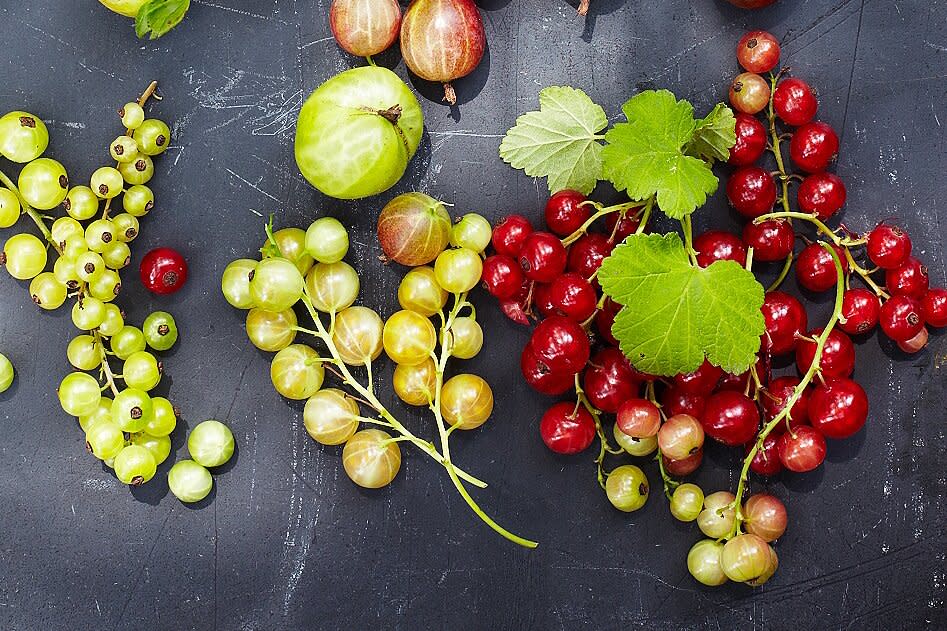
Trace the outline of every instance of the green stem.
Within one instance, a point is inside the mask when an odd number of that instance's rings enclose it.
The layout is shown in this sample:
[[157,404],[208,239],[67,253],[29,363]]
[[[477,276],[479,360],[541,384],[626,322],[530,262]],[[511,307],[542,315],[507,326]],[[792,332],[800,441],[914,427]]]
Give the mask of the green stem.
[[698,267],[697,258],[697,253],[693,246],[693,238],[692,221],[690,215],[687,215],[680,220],[685,239],[685,249],[691,262],[694,267]]
[[788,275],[794,260],[794,255],[791,251],[786,259],[780,272],[776,279],[767,287],[766,292],[768,293],[779,288],[782,283]]
[[660,473],[662,477],[665,495],[670,502],[674,491],[681,483],[670,476],[667,472],[664,463],[663,455],[658,448],[656,459],[658,463]]
[[22,212],[30,217],[46,240],[61,257],[63,253],[61,245],[55,242],[50,231],[41,215],[37,211],[33,209],[23,197],[15,183],[0,169],[0,182],[17,196],[21,206]]
[[583,236],[591,225],[600,218],[612,213],[625,211],[634,208],[647,207],[653,203],[653,197],[645,201],[632,201],[607,207],[601,207],[586,220],[578,230],[562,240],[563,245],[567,247]]
[[119,393],[115,383],[115,376],[110,367],[107,354],[104,343],[104,338],[98,329],[92,330],[95,347],[99,348],[101,369],[106,379],[106,383],[113,395],[113,397],[117,397]]

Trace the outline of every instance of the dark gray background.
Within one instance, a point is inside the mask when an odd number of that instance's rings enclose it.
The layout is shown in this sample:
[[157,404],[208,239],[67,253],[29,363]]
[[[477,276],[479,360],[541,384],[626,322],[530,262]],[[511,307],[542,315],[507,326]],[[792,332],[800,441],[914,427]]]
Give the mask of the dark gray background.
[[[212,416],[229,422],[240,446],[236,462],[217,478],[214,500],[193,510],[169,495],[163,478],[131,492],[84,451],[79,428],[58,409],[54,389],[67,369],[65,346],[74,333],[67,313],[38,314],[21,284],[0,275],[0,347],[17,365],[19,380],[0,402],[0,629],[127,629],[450,628],[454,629],[609,628],[916,629],[945,622],[944,336],[934,335],[929,350],[908,358],[874,335],[858,342],[857,378],[870,393],[872,412],[866,429],[848,442],[831,444],[826,465],[811,474],[777,479],[771,488],[790,508],[790,528],[778,545],[781,569],[765,588],[701,588],[686,574],[685,555],[699,531],[673,521],[659,492],[632,516],[612,510],[596,484],[589,454],[565,460],[549,453],[538,438],[537,420],[550,401],[528,389],[519,376],[515,355],[528,333],[501,317],[492,301],[478,297],[488,343],[471,367],[494,383],[498,397],[494,418],[481,430],[455,439],[458,461],[493,484],[476,496],[505,526],[542,542],[532,553],[502,541],[470,514],[437,465],[407,449],[401,477],[386,491],[363,493],[344,477],[337,449],[320,448],[301,430],[300,406],[282,401],[268,382],[268,356],[253,349],[242,332],[243,315],[227,307],[217,283],[225,264],[260,247],[263,214],[276,213],[279,226],[302,225],[327,212],[350,225],[366,304],[390,314],[401,269],[380,266],[373,228],[380,206],[396,192],[418,189],[494,219],[514,210],[538,219],[546,187],[505,166],[495,154],[501,136],[546,84],[581,86],[614,117],[635,89],[666,86],[707,112],[738,71],[732,50],[746,27],[767,27],[784,42],[784,60],[820,90],[820,116],[841,131],[839,171],[850,187],[844,221],[857,230],[893,216],[910,231],[935,284],[945,284],[943,211],[947,109],[947,3],[940,1],[785,0],[760,12],[741,12],[718,0],[596,0],[585,23],[564,0],[483,0],[482,5],[490,48],[479,71],[456,85],[462,105],[454,110],[423,98],[428,134],[404,181],[384,196],[356,203],[323,199],[300,178],[291,154],[295,115],[305,95],[334,73],[360,63],[339,51],[327,27],[328,0],[196,0],[184,24],[156,44],[135,40],[131,23],[92,2],[6,1],[0,9],[0,110],[27,109],[51,122],[51,155],[63,161],[77,183],[107,161],[106,145],[120,130],[114,111],[156,78],[166,99],[150,111],[173,125],[174,147],[157,163],[157,209],[144,223],[120,303],[136,324],[155,307],[173,311],[182,330],[181,344],[164,358],[168,375],[161,387],[185,413],[172,458],[186,458],[183,428]],[[176,297],[157,299],[145,294],[134,272],[143,253],[160,244],[179,248],[189,259],[192,280]],[[711,447],[698,478],[705,489],[732,488],[737,455]],[[700,226],[738,226],[719,193],[697,219]],[[812,321],[825,319],[823,299],[813,305]],[[428,421],[410,420],[429,433]]]

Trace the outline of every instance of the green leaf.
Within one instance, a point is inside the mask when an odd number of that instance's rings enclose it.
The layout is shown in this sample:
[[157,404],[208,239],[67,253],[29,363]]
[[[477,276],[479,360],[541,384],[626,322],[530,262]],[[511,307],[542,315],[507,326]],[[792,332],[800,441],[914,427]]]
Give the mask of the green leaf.
[[765,324],[760,310],[764,299],[764,290],[751,273],[734,261],[718,261],[704,269],[693,266],[689,260],[680,237],[674,233],[666,235],[632,235],[605,260],[599,270],[598,277],[604,292],[623,307],[616,317],[612,330],[622,350],[637,368],[650,374],[668,376],[695,370],[706,359],[730,373],[743,373],[755,362]]
[[692,139],[688,146],[687,153],[701,157],[707,160],[725,161],[729,159],[730,149],[736,143],[735,128],[735,117],[730,108],[723,104],[718,104],[707,117],[698,122],[697,126]]
[[135,28],[138,37],[143,38],[150,32],[149,39],[154,40],[160,38],[181,22],[189,8],[190,0],[150,0],[139,9],[136,19]]
[[509,130],[500,145],[500,157],[515,168],[522,169],[531,177],[548,177],[548,186],[551,193],[570,188],[587,195],[594,189],[602,175],[602,149],[600,132],[609,124],[604,110],[580,90],[565,86],[552,86],[544,89],[539,94],[540,110],[526,113],[518,118],[515,126]]
[[693,116],[693,108],[687,101],[680,101],[668,90],[642,92],[631,99],[622,108],[629,122],[616,124],[606,135],[606,145],[602,152],[604,176],[619,190],[625,190],[632,199],[644,199],[656,194],[658,205],[665,214],[674,219],[680,219],[690,214],[705,203],[708,196],[716,190],[718,182],[709,165],[702,159],[685,154],[684,149],[692,140],[698,125]]

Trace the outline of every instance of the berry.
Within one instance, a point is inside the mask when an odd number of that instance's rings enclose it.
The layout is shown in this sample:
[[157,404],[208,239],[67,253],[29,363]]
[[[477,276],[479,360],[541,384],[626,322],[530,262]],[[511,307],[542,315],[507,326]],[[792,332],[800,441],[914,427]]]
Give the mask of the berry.
[[921,303],[923,317],[927,325],[938,328],[947,326],[947,289],[941,288],[931,288],[925,295]]
[[881,328],[887,337],[897,342],[904,342],[916,336],[924,327],[925,321],[923,317],[920,303],[911,297],[903,295],[894,295],[881,305],[879,320]]
[[885,278],[886,287],[889,293],[896,295],[904,295],[920,299],[927,293],[929,286],[928,270],[918,259],[909,256],[901,266],[886,271]]
[[748,247],[752,247],[754,251],[754,259],[763,262],[771,262],[784,260],[792,253],[794,244],[795,234],[791,224],[787,221],[779,219],[759,223],[749,222],[745,225],[742,236],[744,244]]
[[598,233],[590,233],[581,237],[573,243],[569,250],[567,270],[575,272],[586,278],[591,278],[597,271],[606,257],[612,252],[614,245],[605,235]]
[[536,354],[528,343],[522,352],[520,365],[522,373],[528,385],[540,393],[551,395],[559,395],[574,387],[574,374],[553,372]]
[[618,342],[611,331],[616,315],[623,308],[608,297],[603,306],[596,315],[595,321],[598,332],[610,345],[617,346]]
[[[783,466],[778,454],[778,443],[780,435],[770,433],[763,441],[762,447],[758,450],[750,464],[750,469],[757,474],[765,476],[772,476],[777,474],[783,470]],[[747,455],[752,448],[753,443],[748,443],[746,449]]]
[[818,121],[805,124],[797,129],[790,142],[790,156],[795,164],[802,170],[809,173],[815,173],[825,170],[838,153],[839,147],[839,139],[833,128],[826,123]]
[[598,299],[596,292],[590,282],[580,275],[575,273],[566,273],[555,279],[549,287],[549,299],[558,314],[565,316],[578,322],[583,322],[591,317],[595,313]]
[[927,345],[929,338],[929,334],[925,326],[916,336],[908,340],[897,342],[898,347],[904,352],[910,354],[916,353],[923,349]]
[[825,458],[826,452],[826,444],[824,436],[817,430],[809,426],[802,426],[780,436],[778,440],[777,447],[779,458],[783,466],[790,471],[799,472],[811,471],[821,465]]
[[545,283],[551,282],[565,270],[567,259],[567,252],[559,238],[548,232],[535,232],[528,235],[522,243],[519,256],[520,265],[528,279]]
[[762,337],[761,348],[773,355],[781,355],[791,352],[796,348],[799,336],[803,334],[808,324],[807,312],[801,302],[790,294],[776,290],[767,293],[761,310],[763,314],[766,328],[766,332]]
[[780,46],[778,40],[770,33],[760,30],[747,32],[740,40],[737,46],[736,53],[737,59],[740,65],[749,72],[758,73],[766,73],[772,70],[778,64],[780,55]]
[[705,359],[701,365],[695,370],[689,373],[681,374],[674,376],[673,381],[674,385],[683,391],[704,396],[708,395],[715,389],[720,378],[723,374],[723,370],[719,367],[715,366]]
[[[835,286],[838,280],[838,276],[833,258],[826,248],[819,243],[811,243],[804,248],[797,258],[796,267],[796,274],[797,280],[802,287],[814,292],[823,292]],[[840,260],[843,273],[847,275],[849,268],[843,249],[839,246],[832,245]]]
[[514,259],[507,255],[498,254],[487,257],[483,262],[482,281],[484,286],[490,294],[501,300],[511,299],[519,293],[523,285],[525,278],[520,267]]
[[591,414],[583,407],[570,402],[562,402],[554,405],[544,414],[540,423],[540,433],[543,441],[550,450],[559,454],[570,455],[580,453],[590,446],[596,434],[595,423]]
[[[751,375],[750,370],[740,374],[724,373],[717,385],[717,390],[731,390],[745,392],[751,381]],[[770,355],[767,353],[762,353],[757,358],[755,366],[757,377],[764,386],[768,383],[771,369],[770,362]]]
[[677,460],[670,459],[662,455],[663,464],[668,474],[675,477],[683,477],[689,475],[698,469],[702,461],[703,454],[703,450],[699,449],[697,452],[685,458]]
[[747,72],[737,76],[731,84],[729,92],[729,99],[735,110],[748,114],[757,114],[766,107],[770,99],[770,84],[758,74]]
[[872,292],[863,288],[854,288],[846,290],[843,296],[841,315],[845,322],[839,321],[839,325],[842,330],[851,335],[864,333],[874,328],[878,322],[880,306],[879,298]]
[[730,177],[727,183],[727,195],[731,205],[742,215],[751,219],[770,212],[775,204],[777,196],[777,189],[775,181],[771,174],[759,166],[746,166],[735,171]]
[[661,414],[656,405],[646,399],[633,398],[624,401],[618,409],[616,417],[619,429],[626,435],[640,439],[655,436],[661,427]]
[[159,248],[151,251],[144,257],[140,265],[140,277],[143,284],[148,290],[156,294],[171,294],[177,292],[186,283],[188,274],[188,267],[183,255],[170,248]]
[[548,229],[561,237],[569,236],[578,230],[591,215],[590,205],[581,205],[587,200],[586,196],[576,191],[566,189],[553,194],[548,201],[545,208],[545,219]]
[[[766,422],[772,421],[785,408],[786,404],[793,395],[796,387],[800,382],[799,378],[792,376],[784,376],[773,380],[759,399]],[[794,427],[806,424],[808,420],[808,403],[810,395],[810,389],[806,388],[799,397],[789,412],[790,425]],[[778,434],[786,430],[786,423],[780,423],[773,431]]]
[[687,414],[696,418],[701,418],[706,406],[706,396],[692,392],[688,392],[677,386],[673,386],[664,390],[661,398],[662,408],[666,415],[671,416],[681,414]]
[[661,426],[657,434],[658,444],[662,454],[672,460],[681,460],[689,457],[701,450],[704,442],[705,432],[700,422],[690,415],[682,414],[672,416]]
[[589,368],[585,371],[583,385],[586,394],[594,406],[603,412],[616,413],[622,402],[636,395],[639,385],[628,361],[621,351],[615,348],[607,348],[600,351],[591,359]]
[[[850,338],[844,333],[837,329],[833,329],[829,334],[824,345],[820,363],[820,371],[825,379],[848,377],[852,374],[855,364],[855,350]],[[796,350],[796,364],[800,374],[805,374],[813,362],[817,345],[815,341],[801,339]],[[820,327],[809,332],[809,336],[813,338],[820,336],[823,331]]]
[[767,134],[765,126],[754,116],[740,112],[735,114],[735,122],[736,144],[731,148],[728,163],[735,166],[745,166],[753,164],[761,158],[767,147]]
[[818,108],[818,103],[811,88],[805,81],[795,78],[788,78],[781,81],[777,86],[773,96],[773,106],[778,117],[786,124],[797,127],[809,123],[814,117]]
[[493,229],[492,243],[497,254],[502,254],[518,259],[523,242],[534,230],[528,219],[520,215],[514,214],[506,217]]
[[879,224],[868,234],[866,248],[869,259],[876,265],[883,269],[894,269],[899,267],[907,261],[911,253],[912,243],[909,235],[899,227],[887,224]]
[[861,386],[851,379],[844,378],[831,380],[817,386],[812,392],[808,405],[809,416],[812,426],[828,438],[841,439],[850,437],[859,431],[865,423],[868,415],[868,401],[867,396]]
[[550,285],[546,284],[535,283],[533,286],[533,304],[539,313],[543,318],[547,318],[556,314],[556,307],[551,300]]
[[737,235],[721,230],[710,230],[696,237],[692,243],[697,253],[697,264],[704,269],[716,261],[725,260],[735,261],[742,267],[746,265],[747,252],[742,241]]
[[543,321],[536,327],[528,344],[538,358],[553,371],[559,373],[567,373],[573,375],[583,368],[589,359],[590,351],[590,343],[587,335],[580,325],[574,321],[562,316],[552,316]]
[[[622,242],[629,236],[637,231],[640,225],[640,218],[634,211],[625,211],[617,213],[611,213],[605,216],[605,223],[608,234],[611,235],[610,241],[613,243],[618,243]],[[647,228],[643,231],[647,232]]]
[[833,215],[844,206],[847,194],[845,184],[837,175],[825,172],[808,175],[801,183],[798,190],[797,198],[800,210],[803,212],[817,215],[819,219],[825,221]]
[[754,401],[742,393],[733,391],[723,391],[715,394],[707,399],[705,410],[701,418],[701,423],[707,435],[726,445],[733,446],[741,445],[753,439],[759,429],[760,417],[759,412]]

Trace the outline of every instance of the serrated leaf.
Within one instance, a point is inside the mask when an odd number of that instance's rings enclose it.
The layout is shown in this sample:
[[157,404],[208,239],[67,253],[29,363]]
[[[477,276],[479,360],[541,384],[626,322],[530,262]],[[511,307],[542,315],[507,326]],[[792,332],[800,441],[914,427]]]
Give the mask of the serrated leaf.
[[764,299],[764,290],[752,274],[733,261],[718,261],[703,269],[691,265],[679,236],[674,233],[666,235],[632,235],[605,260],[599,270],[598,278],[605,293],[623,307],[616,317],[612,330],[623,352],[638,369],[654,375],[669,376],[694,370],[706,359],[730,373],[743,373],[755,362],[765,324],[760,310]]
[[518,118],[515,126],[509,130],[500,145],[500,157],[515,168],[524,170],[531,177],[547,177],[549,190],[553,193],[565,189],[573,189],[588,195],[595,187],[602,175],[602,147],[599,133],[609,124],[604,110],[580,90],[566,86],[550,86],[539,93],[540,110],[526,113]]
[[723,104],[717,104],[709,115],[699,121],[687,150],[688,154],[719,161],[729,160],[730,150],[736,142],[735,129],[735,117],[731,109]]
[[154,40],[164,35],[181,22],[189,9],[190,0],[150,0],[139,9],[136,19],[135,28],[138,37],[143,38],[150,33],[149,39]]
[[604,176],[619,190],[625,190],[632,199],[644,199],[656,194],[659,208],[671,218],[680,219],[690,214],[705,203],[708,196],[716,190],[718,182],[708,164],[699,158],[684,154],[684,149],[692,140],[697,126],[692,107],[687,101],[680,101],[668,90],[642,92],[631,99],[622,108],[629,122],[616,124],[606,135],[606,145],[602,152]]

